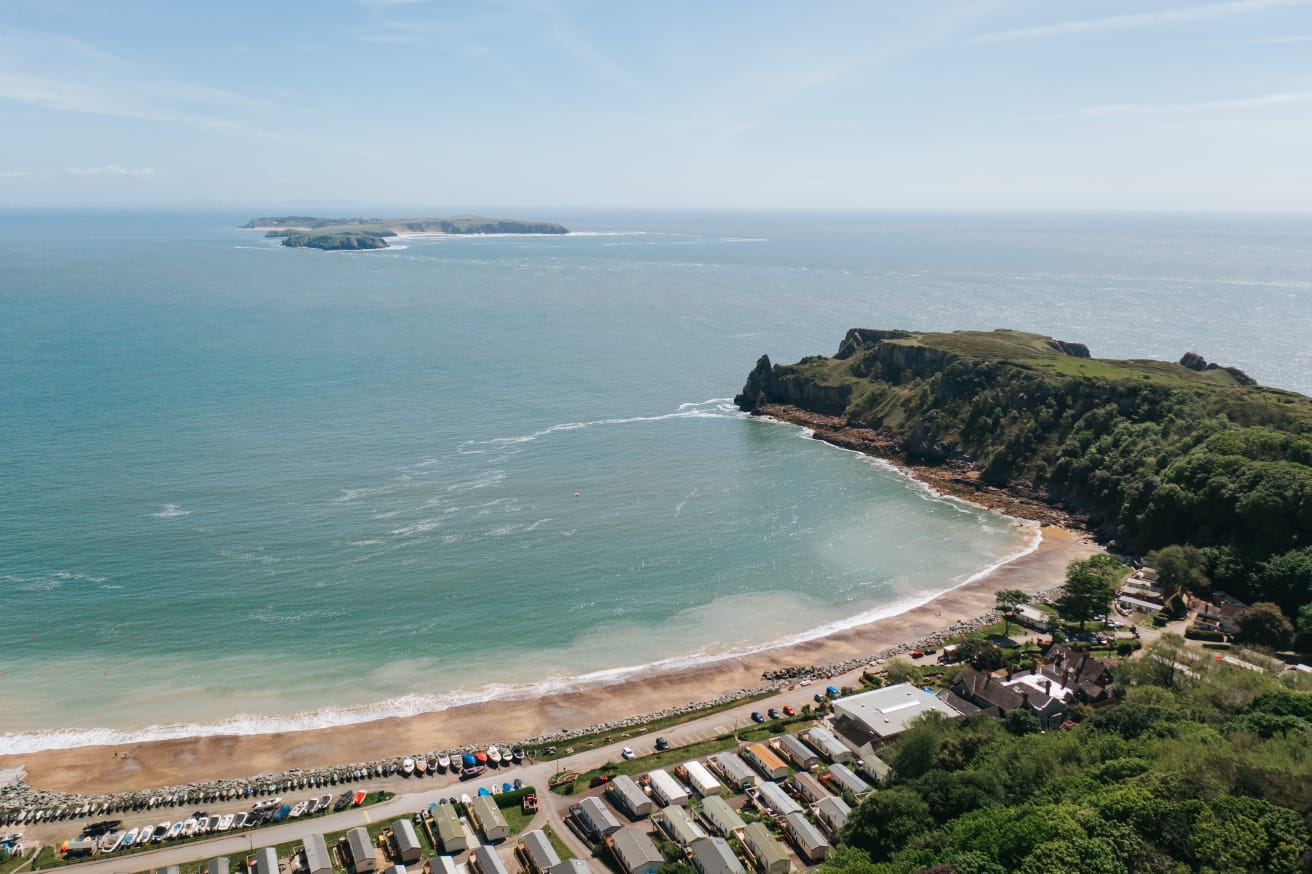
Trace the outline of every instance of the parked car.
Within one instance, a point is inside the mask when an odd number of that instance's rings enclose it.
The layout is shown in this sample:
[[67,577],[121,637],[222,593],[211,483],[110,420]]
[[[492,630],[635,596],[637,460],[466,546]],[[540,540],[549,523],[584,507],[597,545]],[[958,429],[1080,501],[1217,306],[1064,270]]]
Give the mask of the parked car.
[[771,708],[767,711],[767,715],[769,719],[778,719],[780,715],[778,709]]
[[670,745],[667,739],[663,737],[657,737],[655,741],[655,750],[660,751],[668,749]]
[[622,757],[626,760],[631,760],[636,758],[636,753],[630,746],[624,746],[621,751]]
[[605,774],[599,774],[591,779],[589,785],[591,789],[606,784],[611,778]]
[[796,715],[796,710],[790,705],[786,705],[782,708],[782,712],[787,716],[792,716]]
[[753,722],[757,723],[761,723],[765,721],[765,717],[759,712],[755,711],[751,713],[751,718]]

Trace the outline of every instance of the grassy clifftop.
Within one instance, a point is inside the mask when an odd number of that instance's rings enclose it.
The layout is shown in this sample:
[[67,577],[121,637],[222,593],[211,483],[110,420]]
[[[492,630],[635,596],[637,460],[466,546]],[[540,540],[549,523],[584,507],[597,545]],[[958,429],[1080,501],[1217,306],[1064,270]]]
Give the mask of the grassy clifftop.
[[[1179,362],[1095,359],[1083,345],[1016,331],[930,333],[852,329],[833,357],[813,356],[791,365],[776,366],[762,356],[736,401],[747,411],[777,405],[838,417],[846,427],[871,429],[912,463],[970,465],[984,483],[1035,493],[1086,513],[1103,534],[1140,551],[1180,542],[1213,549],[1237,589],[1274,556],[1297,551],[1312,557],[1312,398],[1258,385],[1239,370],[1211,365],[1191,352]],[[1258,593],[1291,609],[1307,598],[1266,591]],[[1289,580],[1285,588],[1307,591],[1311,580]]]

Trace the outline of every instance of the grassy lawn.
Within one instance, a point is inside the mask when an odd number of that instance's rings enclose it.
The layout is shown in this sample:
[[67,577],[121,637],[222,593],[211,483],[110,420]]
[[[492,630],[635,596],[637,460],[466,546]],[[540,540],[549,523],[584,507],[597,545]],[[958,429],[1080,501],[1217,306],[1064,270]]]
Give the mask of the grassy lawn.
[[550,825],[543,827],[546,834],[557,854],[562,861],[576,857],[565,843],[554,831]]
[[33,858],[34,852],[29,851],[24,853],[20,856],[9,858],[0,863],[0,874],[9,874],[21,868],[26,869],[27,865]]
[[630,760],[623,760],[610,766],[582,773],[574,782],[552,788],[552,791],[564,795],[570,795],[587,788],[591,779],[604,772],[610,775],[643,773],[650,770],[668,766],[736,747],[739,742],[733,735],[726,735],[695,744],[666,750],[652,755]]

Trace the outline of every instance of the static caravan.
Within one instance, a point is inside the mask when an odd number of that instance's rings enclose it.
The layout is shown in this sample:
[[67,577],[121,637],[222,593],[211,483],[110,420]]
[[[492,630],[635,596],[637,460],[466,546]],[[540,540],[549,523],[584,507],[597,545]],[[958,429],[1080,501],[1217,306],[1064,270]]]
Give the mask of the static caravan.
[[725,789],[705,765],[698,761],[694,760],[683,764],[687,776],[688,782],[699,796],[703,798],[712,795],[720,795]]
[[266,847],[255,851],[255,865],[254,874],[279,874],[280,867],[276,849],[272,847]]
[[745,874],[745,870],[738,858],[724,838],[718,837],[711,838],[703,837],[690,846],[692,864],[699,874]]
[[585,861],[577,858],[572,858],[562,861],[551,869],[550,874],[592,874],[591,870]]
[[852,810],[841,798],[834,796],[829,796],[815,805],[814,809],[816,816],[827,829],[831,835],[836,834],[842,827]]
[[706,832],[695,822],[691,818],[684,808],[676,806],[671,806],[654,815],[653,819],[664,833],[675,843],[684,848],[688,847],[693,841],[707,837]]
[[444,851],[453,855],[468,849],[468,838],[462,826],[458,815],[452,805],[443,804],[438,806],[433,812],[433,821],[435,830]]
[[496,842],[508,838],[510,834],[508,823],[491,796],[485,795],[480,795],[475,797],[467,809],[475,825],[489,842]]
[[807,819],[801,811],[785,816],[783,822],[785,830],[789,835],[803,860],[813,864],[824,859],[830,848],[829,842],[816,826]]
[[456,863],[453,856],[445,855],[441,855],[429,859],[427,863],[427,870],[428,874],[460,874],[460,870]]
[[585,832],[595,841],[599,841],[603,838],[619,830],[622,826],[609,807],[597,797],[588,797],[581,800],[578,804],[571,806],[571,811],[582,826]]
[[[228,857],[218,857],[207,861],[205,870],[206,874],[229,874],[230,868]],[[315,872],[312,870],[311,874],[321,874],[321,872]],[[321,843],[323,838],[320,838]]]
[[791,761],[799,768],[809,770],[817,766],[819,762],[819,755],[793,734],[784,734],[774,739],[774,744],[784,757]]
[[[309,834],[303,841],[304,852],[306,868],[309,874],[332,874],[332,860],[330,856],[323,836],[319,834]],[[226,870],[221,874],[227,874]]]
[[762,782],[757,788],[756,804],[760,807],[764,807],[770,812],[781,816],[802,810],[801,805],[784,791],[779,784],[771,782]]
[[666,806],[672,805],[681,807],[688,802],[689,797],[680,782],[664,770],[656,769],[647,774],[653,795]]
[[665,864],[665,859],[643,829],[631,826],[623,828],[613,834],[609,839],[612,852],[626,874],[652,874]]
[[841,791],[849,791],[858,797],[870,792],[872,787],[844,765],[836,763],[830,766],[829,772],[831,776],[831,780]]
[[367,831],[364,827],[358,827],[348,831],[346,836],[352,867],[357,872],[372,872],[376,870],[376,862],[373,844]]
[[606,794],[609,798],[626,812],[633,819],[644,817],[650,814],[655,807],[654,803],[629,776],[621,774],[617,776],[607,784]]
[[735,831],[744,827],[745,823],[736,811],[721,796],[711,796],[704,799],[700,815],[702,821],[706,823],[712,831],[726,837]]
[[726,752],[708,757],[708,764],[723,776],[727,785],[736,793],[744,791],[758,782],[758,775],[741,759],[732,752]]
[[392,824],[394,844],[397,858],[401,863],[409,865],[420,861],[422,857],[422,849],[417,835],[409,819],[398,819]]
[[494,848],[486,845],[481,845],[472,852],[469,862],[472,868],[479,874],[510,874]]
[[560,863],[560,858],[547,835],[540,829],[533,829],[522,834],[517,849],[517,855],[529,874],[546,874],[551,868]]
[[742,842],[753,858],[757,869],[762,874],[784,874],[790,869],[790,862],[786,849],[776,840],[763,823],[755,822],[744,828]]
[[832,795],[815,776],[809,773],[799,772],[794,775],[792,781],[798,795],[810,803],[814,803]]
[[754,743],[748,745],[742,752],[742,756],[769,780],[775,781],[786,779],[788,775],[788,767],[765,743]]
[[809,729],[802,734],[802,738],[829,760],[833,762],[843,763],[851,760],[853,756],[852,752],[831,733],[822,727],[817,726]]

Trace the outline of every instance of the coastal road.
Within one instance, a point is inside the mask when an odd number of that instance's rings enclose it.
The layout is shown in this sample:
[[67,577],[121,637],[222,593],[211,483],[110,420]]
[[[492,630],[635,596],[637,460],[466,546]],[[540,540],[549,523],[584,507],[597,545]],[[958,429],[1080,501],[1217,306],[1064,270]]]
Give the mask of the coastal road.
[[[561,769],[585,772],[620,759],[623,746],[631,746],[641,757],[653,752],[656,735],[665,736],[676,749],[751,725],[750,712],[791,705],[799,710],[827,685],[857,685],[861,669],[804,687],[792,687],[766,699],[739,705],[674,726],[647,733],[634,733],[610,744],[572,754],[556,760],[500,769],[478,780],[463,782],[449,774],[431,778],[389,778],[352,784],[351,788],[393,791],[397,797],[371,806],[217,837],[125,856],[110,856],[76,864],[75,868],[43,869],[80,874],[115,874],[126,871],[143,871],[175,865],[185,866],[213,858],[304,839],[308,835],[340,831],[374,822],[407,817],[444,797],[466,793],[474,795],[479,787],[520,779],[538,789],[542,810],[531,827],[548,822],[582,859],[589,854],[563,823],[568,806],[579,798],[552,795],[547,788],[550,777]],[[79,822],[65,822],[26,829],[27,838],[55,844],[81,831]],[[188,816],[191,810],[183,807],[122,815],[123,829]],[[249,810],[251,800],[203,805],[210,814]],[[286,793],[287,801],[310,797],[317,791],[309,789]],[[343,791],[341,786],[317,790],[318,795],[332,790]]]

